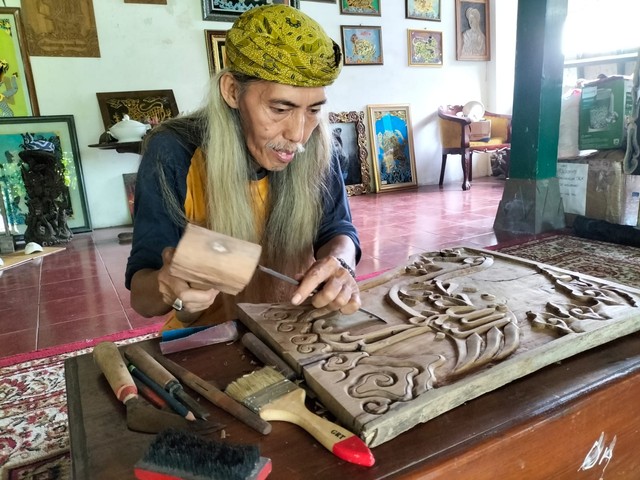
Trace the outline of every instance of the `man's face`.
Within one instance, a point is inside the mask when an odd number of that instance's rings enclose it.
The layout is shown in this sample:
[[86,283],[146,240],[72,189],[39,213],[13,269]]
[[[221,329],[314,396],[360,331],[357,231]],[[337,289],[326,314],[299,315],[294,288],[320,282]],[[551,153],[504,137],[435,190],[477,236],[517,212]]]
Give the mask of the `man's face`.
[[242,126],[249,152],[258,164],[269,171],[281,171],[294,159],[295,152],[301,147],[305,145],[313,131],[318,125],[321,108],[326,102],[325,87],[297,87],[265,81],[250,82],[238,101],[238,107],[242,121]]

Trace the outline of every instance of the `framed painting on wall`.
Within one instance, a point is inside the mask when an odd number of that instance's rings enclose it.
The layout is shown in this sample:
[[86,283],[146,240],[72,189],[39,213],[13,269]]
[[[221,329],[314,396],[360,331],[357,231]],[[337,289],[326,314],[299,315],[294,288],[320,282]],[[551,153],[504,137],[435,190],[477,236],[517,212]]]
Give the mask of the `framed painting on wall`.
[[490,23],[489,4],[488,0],[455,0],[456,28],[456,59],[461,60],[484,61],[490,60]]
[[406,4],[406,18],[409,19],[427,20],[434,21],[441,21],[441,0],[405,0]]
[[54,116],[0,118],[0,151],[4,152],[0,159],[0,189],[11,228],[13,233],[20,234],[25,233],[28,208],[26,200],[26,190],[21,171],[22,160],[18,154],[24,150],[25,136],[29,136],[37,142],[41,141],[59,144],[64,168],[64,180],[68,194],[67,223],[72,232],[77,233],[91,231],[91,224],[88,211],[80,157],[73,115]]
[[416,168],[415,163],[410,108],[408,104],[398,105],[367,105],[369,120],[373,163],[375,190],[379,192],[413,187],[417,187]]
[[380,26],[341,26],[341,33],[343,52],[343,61],[344,65],[383,65],[382,35]]
[[226,57],[225,48],[226,30],[205,30],[205,37],[207,49],[209,69],[212,76],[214,75],[224,68],[226,67]]
[[132,120],[153,125],[178,115],[179,111],[172,90],[150,90],[146,91],[120,92],[104,92],[96,93],[104,125],[107,130],[116,123],[122,120],[125,113]]
[[280,4],[289,5],[295,8],[299,8],[299,0],[253,0],[249,1],[245,0],[202,0],[203,20],[234,22],[242,13],[254,7],[273,4]]
[[14,117],[37,116],[39,113],[34,84],[29,58],[27,51],[27,45],[19,8],[11,7],[0,7],[0,117]]
[[381,16],[380,0],[340,0],[340,14],[356,15]]
[[422,66],[441,67],[443,64],[443,49],[442,32],[435,31],[408,29],[408,62],[409,66]]
[[370,179],[364,117],[364,112],[349,111],[349,112],[329,113],[329,118],[334,150],[339,157],[343,177],[348,195],[357,195],[369,193]]

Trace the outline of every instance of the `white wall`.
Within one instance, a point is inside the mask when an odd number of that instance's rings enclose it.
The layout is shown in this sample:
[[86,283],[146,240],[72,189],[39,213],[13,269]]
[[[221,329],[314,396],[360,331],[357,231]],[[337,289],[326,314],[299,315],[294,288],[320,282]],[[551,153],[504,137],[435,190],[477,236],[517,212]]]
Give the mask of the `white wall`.
[[[168,5],[125,4],[122,0],[93,0],[101,58],[30,57],[41,115],[74,114],[90,214],[94,228],[129,224],[130,220],[121,174],[137,171],[139,156],[95,149],[87,146],[97,142],[104,129],[95,92],[172,89],[181,112],[196,110],[205,96],[209,75],[204,30],[227,30],[232,23],[202,21],[201,0],[168,0]],[[481,100],[490,111],[510,114],[513,94],[513,70],[515,49],[516,1],[491,0],[491,30],[492,60],[488,62],[460,62],[455,60],[455,14],[453,1],[441,0],[441,23],[405,19],[405,0],[381,0],[381,17],[340,15],[338,5],[301,0],[301,10],[319,21],[336,42],[340,43],[340,25],[382,25],[384,66],[346,66],[337,82],[328,89],[328,111],[366,110],[366,104],[411,104],[417,177],[420,185],[437,184],[441,160],[436,111],[439,104]],[[407,28],[442,31],[444,42],[444,67],[409,67],[407,55]],[[460,162],[453,157],[448,161],[446,182],[462,181]],[[486,163],[473,168],[475,177],[489,172]],[[20,0],[5,0],[8,6],[20,6]]]

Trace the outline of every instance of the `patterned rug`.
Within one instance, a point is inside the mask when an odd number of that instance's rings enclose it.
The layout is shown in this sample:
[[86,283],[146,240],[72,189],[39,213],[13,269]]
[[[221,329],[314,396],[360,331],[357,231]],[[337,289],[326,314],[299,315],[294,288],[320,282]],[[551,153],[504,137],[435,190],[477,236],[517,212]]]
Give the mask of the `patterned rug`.
[[[43,358],[38,358],[0,368],[0,480],[22,480],[31,479],[54,480],[65,480],[71,478],[66,392],[64,373],[64,359],[90,352],[93,348],[86,348]],[[119,345],[132,343],[156,337],[157,332],[114,342]]]
[[627,285],[640,288],[640,248],[586,239],[565,235],[552,235],[541,239],[533,240],[516,245],[503,247],[498,246],[491,249],[499,252],[551,265]]

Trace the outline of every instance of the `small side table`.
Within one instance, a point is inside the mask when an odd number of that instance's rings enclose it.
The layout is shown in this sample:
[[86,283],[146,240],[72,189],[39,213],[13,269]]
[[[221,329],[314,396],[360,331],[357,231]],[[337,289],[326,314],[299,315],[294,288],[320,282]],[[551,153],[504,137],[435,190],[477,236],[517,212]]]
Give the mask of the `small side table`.
[[[136,141],[134,142],[115,142],[92,144],[87,146],[94,148],[98,148],[104,150],[114,150],[118,153],[131,153],[140,155],[142,142],[140,141]],[[118,235],[119,243],[123,244],[126,243],[130,243],[132,238],[132,232],[123,232]]]

